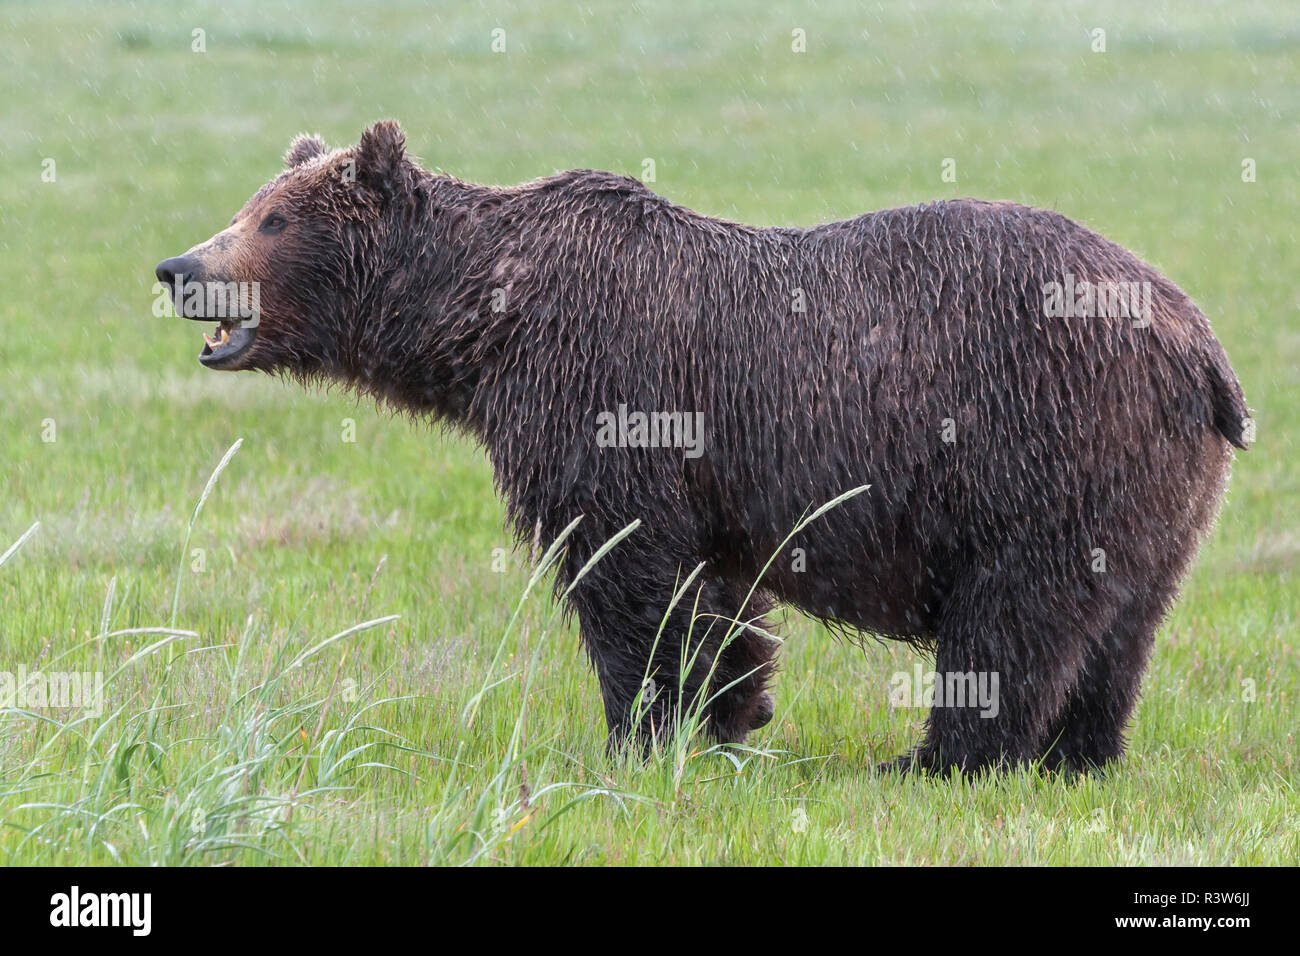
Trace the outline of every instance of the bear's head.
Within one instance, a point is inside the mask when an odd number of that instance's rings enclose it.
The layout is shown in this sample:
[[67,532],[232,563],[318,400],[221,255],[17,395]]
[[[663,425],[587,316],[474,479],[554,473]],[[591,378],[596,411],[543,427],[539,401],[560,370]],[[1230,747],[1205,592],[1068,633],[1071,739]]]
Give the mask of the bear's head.
[[168,288],[179,316],[217,324],[214,333],[207,336],[198,360],[208,368],[224,370],[252,369],[306,376],[331,373],[340,362],[368,295],[379,282],[388,238],[408,201],[421,170],[405,157],[403,133],[395,121],[382,121],[365,130],[357,147],[331,151],[317,136],[298,136],[285,155],[285,170],[253,195],[224,230],[182,254],[158,263],[155,276]]

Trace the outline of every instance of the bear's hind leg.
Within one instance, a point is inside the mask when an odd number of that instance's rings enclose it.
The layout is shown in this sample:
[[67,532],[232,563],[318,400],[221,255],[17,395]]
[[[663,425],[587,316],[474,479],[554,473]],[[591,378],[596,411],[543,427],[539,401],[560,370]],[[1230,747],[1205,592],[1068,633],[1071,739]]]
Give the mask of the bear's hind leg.
[[1123,755],[1126,745],[1125,730],[1135,708],[1155,634],[1171,596],[1163,591],[1157,596],[1148,595],[1136,600],[1117,616],[1100,643],[1091,648],[1084,671],[1068,695],[1066,704],[1044,741],[1043,764],[1045,768],[1084,771],[1100,768]]
[[[953,587],[941,612],[936,645],[936,701],[927,718],[927,737],[917,749],[880,768],[945,772],[953,767],[968,773],[989,767],[1020,766],[1036,762],[1042,750],[1043,740],[1082,669],[1084,641],[1081,635],[1061,633],[1082,628],[1057,597],[1070,585],[1039,579],[1015,579],[1003,568],[975,570]],[[954,699],[941,699],[940,689],[961,685],[967,693]],[[971,701],[970,688],[978,691]]]

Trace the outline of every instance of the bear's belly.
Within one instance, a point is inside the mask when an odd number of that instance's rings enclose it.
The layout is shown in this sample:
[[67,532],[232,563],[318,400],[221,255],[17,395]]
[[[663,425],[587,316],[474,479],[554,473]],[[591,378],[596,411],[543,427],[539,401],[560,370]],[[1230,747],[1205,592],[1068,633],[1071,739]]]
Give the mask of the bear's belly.
[[835,621],[859,631],[914,640],[931,640],[936,633],[940,594],[936,577],[924,568],[906,559],[887,563],[847,562],[835,568],[824,568],[817,574],[785,573],[773,591],[783,601],[815,617]]
[[[934,638],[947,577],[942,560],[898,541],[886,552],[862,545],[850,550],[831,536],[806,533],[787,546],[762,576],[762,589],[777,600],[813,616],[863,632],[924,642]],[[714,567],[729,581],[747,589],[757,577],[758,569],[776,549],[768,543],[761,547],[732,542],[733,547],[714,552]]]

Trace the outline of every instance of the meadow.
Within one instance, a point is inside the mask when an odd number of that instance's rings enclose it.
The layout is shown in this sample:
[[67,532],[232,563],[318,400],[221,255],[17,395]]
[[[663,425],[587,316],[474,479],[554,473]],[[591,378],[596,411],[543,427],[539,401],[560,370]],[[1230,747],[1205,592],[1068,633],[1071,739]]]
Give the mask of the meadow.
[[[1286,4],[851,3],[567,4],[237,3],[9,3],[0,15],[0,555],[0,670],[100,672],[104,710],[16,706],[0,713],[0,864],[1279,864],[1300,861],[1300,517],[1300,297],[1297,293],[1300,24]],[[889,706],[890,675],[930,664],[904,647],[847,643],[788,611],[776,719],[739,751],[679,738],[647,761],[607,756],[598,687],[537,555],[511,549],[485,456],[465,439],[330,392],[200,368],[195,325],[153,315],[153,265],[220,230],[304,130],[345,145],[379,117],[398,117],[423,164],[481,183],[515,183],[576,166],[642,175],[652,158],[657,192],[702,212],[763,225],[806,225],[941,197],[1001,198],[1056,209],[1134,250],[1182,286],[1212,320],[1256,414],[1258,443],[1238,458],[1224,509],[1159,637],[1124,762],[1082,780],[1025,771],[967,779],[877,777],[870,768],[919,741],[925,711]]]

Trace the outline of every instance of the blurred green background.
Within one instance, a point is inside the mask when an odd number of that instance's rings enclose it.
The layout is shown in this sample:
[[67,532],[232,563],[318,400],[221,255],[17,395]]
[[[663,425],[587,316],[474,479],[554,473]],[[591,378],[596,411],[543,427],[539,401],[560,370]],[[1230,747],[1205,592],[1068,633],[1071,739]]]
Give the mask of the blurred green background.
[[[447,861],[428,818],[462,786],[485,793],[502,734],[527,696],[555,773],[641,794],[620,811],[593,799],[532,839],[528,800],[508,804],[524,825],[480,858],[516,862],[1258,862],[1297,858],[1297,440],[1300,436],[1296,165],[1300,149],[1300,10],[1295,4],[853,3],[564,4],[7,3],[0,8],[0,488],[0,552],[37,519],[41,528],[0,572],[0,669],[128,659],[139,638],[82,643],[105,630],[167,625],[188,517],[210,471],[237,437],[244,442],[199,519],[185,560],[177,625],[198,632],[183,658],[135,664],[109,702],[143,716],[164,699],[176,723],[154,728],[159,767],[133,766],[117,784],[163,830],[185,779],[196,781],[228,719],[199,708],[234,646],[304,647],[381,612],[401,620],[354,637],[338,667],[368,688],[426,699],[381,707],[374,721],[423,752],[460,753],[468,778],[452,781],[438,761],[391,776],[359,769],[331,805],[274,832],[316,862]],[[331,393],[309,393],[265,378],[203,371],[195,326],[151,315],[154,263],[216,233],[257,187],[275,174],[291,137],[306,130],[344,146],[378,118],[397,117],[422,163],[472,181],[509,184],[577,166],[640,174],[652,158],[657,192],[702,212],[758,224],[810,225],[885,207],[953,196],[1008,199],[1059,210],[1137,252],[1182,286],[1211,318],[1257,414],[1259,444],[1237,461],[1226,508],[1157,647],[1128,762],[1105,779],[1074,783],[1017,775],[972,789],[870,778],[865,769],[918,740],[923,714],[887,708],[888,674],[914,663],[905,650],[849,647],[791,614],[778,719],[761,745],[773,754],[732,775],[721,757],[695,775],[626,766],[604,771],[599,698],[570,626],[553,634],[531,691],[509,683],[488,700],[489,720],[467,727],[460,706],[478,687],[528,575],[520,555],[494,570],[494,549],[508,546],[486,460],[466,442]],[[122,755],[11,714],[20,732],[0,734],[0,857],[19,861],[258,862],[220,841],[175,855],[116,820],[113,854],[74,821],[114,796],[82,779]],[[291,743],[276,736],[268,781],[297,779]],[[332,675],[306,672],[294,692],[329,700]],[[337,719],[329,708],[300,728],[313,775],[312,740]],[[385,822],[382,836],[356,820],[359,806]],[[527,659],[517,633],[507,641],[507,661]],[[544,627],[546,602],[524,618]],[[42,800],[77,811],[32,810]],[[447,832],[475,831],[468,815]],[[691,779],[692,812],[679,812]],[[812,822],[793,831],[795,808]]]

